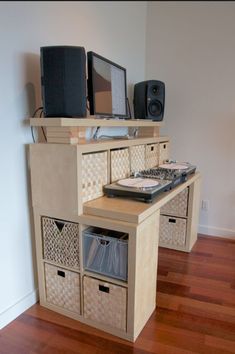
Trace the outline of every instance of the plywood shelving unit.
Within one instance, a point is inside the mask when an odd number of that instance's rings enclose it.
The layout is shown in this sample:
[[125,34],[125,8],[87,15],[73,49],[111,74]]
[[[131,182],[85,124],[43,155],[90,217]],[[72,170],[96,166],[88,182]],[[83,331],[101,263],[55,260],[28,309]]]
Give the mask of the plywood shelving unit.
[[[200,184],[200,174],[198,173],[189,178],[187,182],[160,196],[151,204],[120,198],[109,199],[103,195],[103,185],[115,179],[131,173],[132,166],[138,166],[136,159],[144,166],[152,167],[169,156],[169,137],[159,137],[160,123],[141,121],[124,121],[87,119],[50,118],[40,119],[32,118],[29,123],[33,126],[53,127],[58,142],[30,144],[30,162],[32,193],[40,299],[40,304],[50,309],[107,332],[131,341],[135,340],[155,309],[156,300],[157,261],[160,219],[160,208],[187,188],[189,192],[187,222],[187,232],[184,251],[190,251],[197,238],[197,230]],[[79,129],[98,126],[112,126],[141,127],[143,135],[136,138],[104,141],[87,141],[79,136]],[[113,264],[111,269],[104,263],[107,274],[101,273],[101,263],[95,263],[96,272],[87,269],[87,256],[96,257],[100,251]],[[63,143],[60,139],[62,135],[69,132],[75,134],[74,129],[78,129],[76,135],[77,142]],[[111,239],[102,243],[96,234],[101,230],[111,235]],[[127,277],[123,280],[117,277],[120,273],[126,256]],[[85,242],[85,232],[91,229],[91,236],[94,242]],[[125,257],[126,244],[121,243],[121,234],[127,235],[127,252]],[[141,158],[136,155],[136,151],[141,151]],[[125,169],[121,168],[125,158]],[[134,152],[133,147],[140,147]],[[92,254],[92,246],[96,253]]]

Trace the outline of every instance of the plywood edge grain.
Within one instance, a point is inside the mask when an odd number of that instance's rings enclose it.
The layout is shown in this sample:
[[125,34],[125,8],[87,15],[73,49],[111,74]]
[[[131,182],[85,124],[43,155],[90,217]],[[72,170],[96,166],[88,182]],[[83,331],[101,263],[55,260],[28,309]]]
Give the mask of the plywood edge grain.
[[63,117],[59,118],[55,117],[56,118],[29,118],[29,124],[32,126],[49,126],[57,127],[55,126],[64,127],[94,127],[98,126],[103,127],[156,127],[161,127],[165,124],[162,122],[155,122],[151,120],[141,119],[133,119],[129,120],[121,119],[109,119],[87,118],[67,118]]

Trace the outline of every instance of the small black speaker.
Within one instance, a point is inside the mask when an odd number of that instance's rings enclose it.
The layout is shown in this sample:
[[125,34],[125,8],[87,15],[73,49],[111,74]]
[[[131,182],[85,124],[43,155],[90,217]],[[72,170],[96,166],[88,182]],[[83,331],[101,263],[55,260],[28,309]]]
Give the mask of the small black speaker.
[[135,84],[134,89],[134,102],[133,100],[134,108],[134,117],[137,119],[150,119],[154,121],[162,121],[164,116],[165,96],[165,85],[162,81],[154,80],[148,80],[150,81],[145,81]]
[[48,46],[40,48],[41,74],[42,96],[44,116],[47,117],[86,117],[86,55],[84,47],[68,46]]

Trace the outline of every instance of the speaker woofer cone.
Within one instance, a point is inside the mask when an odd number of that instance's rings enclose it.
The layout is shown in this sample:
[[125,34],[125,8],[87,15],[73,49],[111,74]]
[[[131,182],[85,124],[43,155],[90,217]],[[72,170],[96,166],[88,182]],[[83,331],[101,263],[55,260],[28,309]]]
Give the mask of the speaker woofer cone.
[[161,114],[162,112],[162,105],[160,101],[156,100],[152,100],[152,102],[151,100],[148,106],[148,110],[151,115],[156,117],[157,116]]

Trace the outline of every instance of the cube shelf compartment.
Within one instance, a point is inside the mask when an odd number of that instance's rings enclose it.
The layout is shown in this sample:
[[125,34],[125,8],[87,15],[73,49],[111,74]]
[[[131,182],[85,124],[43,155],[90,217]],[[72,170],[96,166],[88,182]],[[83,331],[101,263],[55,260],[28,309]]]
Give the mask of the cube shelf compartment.
[[91,320],[125,331],[126,331],[126,323],[127,293],[127,289],[123,287],[109,283],[98,280],[90,277],[84,276],[83,282],[84,288],[84,317]]
[[46,261],[50,261],[58,264],[77,269],[80,269],[79,250],[79,224],[53,218],[45,217],[43,216],[41,220],[42,224],[43,252],[43,257]]
[[186,232],[187,220],[183,218],[161,215],[160,218],[160,244],[168,245],[171,246],[171,245],[178,246],[183,246],[185,245],[186,237]]
[[189,192],[187,187],[183,191],[176,196],[170,201],[164,205],[161,209],[161,213],[167,215],[172,215],[181,217],[185,217],[187,216],[188,208],[188,196]]
[[83,231],[83,243],[84,265],[85,270],[87,270],[107,276],[118,279],[126,281],[127,279],[127,272],[128,250],[128,240],[127,242],[128,235],[125,233],[100,228],[90,227]]
[[78,273],[74,272],[49,264],[45,263],[45,277],[46,299],[47,302],[62,308],[72,311],[72,312],[80,314],[80,276]]

